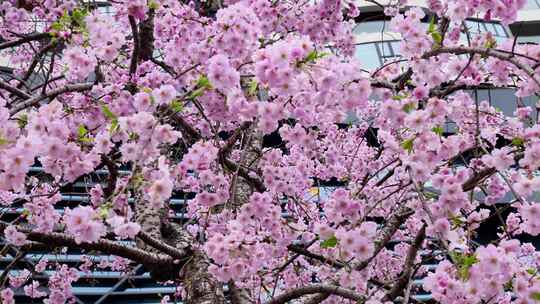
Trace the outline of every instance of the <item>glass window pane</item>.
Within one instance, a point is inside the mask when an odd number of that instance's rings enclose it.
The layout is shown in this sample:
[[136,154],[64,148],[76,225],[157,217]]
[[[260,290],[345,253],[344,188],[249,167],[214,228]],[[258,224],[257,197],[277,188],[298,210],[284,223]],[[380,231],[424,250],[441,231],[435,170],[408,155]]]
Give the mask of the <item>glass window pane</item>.
[[384,42],[380,43],[376,43],[379,48],[380,53],[382,57],[392,57],[394,54],[391,46],[389,42]]
[[540,44],[540,36],[519,36],[517,39],[518,42],[523,43],[535,43]]
[[537,0],[527,0],[525,6],[524,5],[523,9],[539,9],[540,7],[540,2]]
[[533,110],[533,118],[536,122],[537,118],[538,114],[539,114],[537,109],[536,108],[536,104],[538,103],[539,99],[539,97],[532,95],[534,96],[530,96],[523,98],[522,99],[522,100],[525,105],[526,106],[530,106]]
[[493,23],[488,23],[484,25],[486,26],[488,31],[492,33],[493,35],[498,36],[499,36],[499,34]]
[[378,20],[380,21],[373,21],[363,22],[359,23],[355,26],[354,31],[355,34],[366,33],[375,33],[379,32],[388,31],[390,30],[390,26],[389,22],[382,21]]
[[498,33],[498,35],[504,37],[508,37],[508,35],[504,27],[500,24],[493,24],[494,27]]
[[390,42],[393,52],[395,56],[401,56],[400,53],[400,41],[393,41],[391,42]]
[[498,108],[502,111],[505,115],[512,116],[517,107],[516,98],[513,90],[507,89],[491,89],[490,92],[491,102],[491,106]]
[[380,59],[375,48],[375,44],[371,43],[367,43],[365,44],[360,44],[356,46],[355,57],[358,58],[361,63],[362,68],[368,69],[368,70],[376,68],[381,65]]
[[479,23],[474,21],[466,20],[466,25],[469,31],[469,32],[474,33],[479,33],[480,31]]

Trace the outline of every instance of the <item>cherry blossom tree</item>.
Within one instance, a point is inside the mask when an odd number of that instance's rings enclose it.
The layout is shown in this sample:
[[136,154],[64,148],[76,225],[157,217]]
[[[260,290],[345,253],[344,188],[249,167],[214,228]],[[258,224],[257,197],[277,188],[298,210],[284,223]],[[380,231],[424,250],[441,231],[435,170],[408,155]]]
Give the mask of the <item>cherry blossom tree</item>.
[[[531,107],[520,106],[511,118],[468,92],[488,88],[512,88],[519,99],[540,93],[540,45],[520,45],[513,39],[497,43],[489,33],[470,35],[463,22],[472,16],[512,23],[525,0],[427,0],[429,11],[408,5],[406,0],[383,2],[390,29],[402,35],[401,58],[370,72],[362,69],[363,54],[354,54],[353,19],[362,13],[352,0],[300,1],[272,0],[208,1],[152,0],[109,0],[115,14],[101,14],[92,1],[10,0],[0,2],[0,57],[15,70],[0,80],[0,199],[4,209],[22,205],[24,211],[14,220],[0,222],[5,244],[3,252],[14,252],[20,261],[29,250],[67,248],[113,255],[117,268],[142,263],[156,281],[172,281],[182,290],[178,298],[186,303],[367,303],[414,302],[410,285],[416,276],[425,276],[423,288],[439,303],[535,303],[540,300],[539,252],[522,238],[540,234],[540,205],[533,196],[540,187],[540,126]],[[16,289],[44,303],[64,303],[72,299],[71,283],[78,281],[78,269],[44,260],[15,274],[2,273],[1,303],[13,303]],[[58,211],[62,190],[98,170],[106,170],[107,176],[89,192],[89,202]],[[178,191],[195,194],[186,204],[187,223],[170,221],[168,199]],[[475,242],[481,224],[495,217],[498,238],[486,245]],[[328,180],[342,185],[325,198],[316,186]],[[47,268],[55,272],[45,282],[33,278]],[[46,174],[38,179],[29,173],[32,166],[41,166]],[[272,133],[283,140],[279,145],[264,144]],[[497,203],[509,192],[513,199],[503,206]],[[439,265],[430,271],[422,265],[431,260]],[[443,132],[448,120],[456,126],[453,132]],[[87,259],[80,268],[91,269],[95,266]],[[427,29],[421,20],[431,20]]]

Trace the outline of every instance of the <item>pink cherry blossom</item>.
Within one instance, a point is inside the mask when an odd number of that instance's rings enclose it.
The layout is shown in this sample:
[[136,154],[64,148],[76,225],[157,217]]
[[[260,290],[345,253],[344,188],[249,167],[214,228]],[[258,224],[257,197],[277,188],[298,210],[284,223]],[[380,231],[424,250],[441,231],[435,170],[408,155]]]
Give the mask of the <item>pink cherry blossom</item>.
[[64,216],[64,222],[69,233],[75,237],[76,242],[80,243],[85,242],[97,242],[104,233],[106,229],[99,219],[95,211],[91,207],[85,206],[83,207],[78,207],[74,209],[67,210]]
[[16,246],[23,246],[26,242],[26,236],[24,233],[17,231],[16,227],[14,226],[8,226],[4,231],[4,235],[7,241],[12,244]]

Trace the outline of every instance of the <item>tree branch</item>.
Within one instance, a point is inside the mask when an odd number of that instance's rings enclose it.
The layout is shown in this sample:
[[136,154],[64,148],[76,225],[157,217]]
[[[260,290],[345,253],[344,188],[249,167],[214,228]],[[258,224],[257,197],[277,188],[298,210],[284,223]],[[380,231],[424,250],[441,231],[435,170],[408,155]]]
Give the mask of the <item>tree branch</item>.
[[[38,63],[46,53],[53,49],[57,44],[57,42],[51,42],[39,50],[34,56],[32,61],[30,65],[27,69],[24,76],[20,79],[24,82],[25,82],[31,77]],[[20,83],[19,87],[22,85]]]
[[117,179],[119,175],[118,170],[113,160],[112,160],[108,157],[104,155],[102,155],[102,163],[106,166],[108,170],[109,175],[108,173],[107,187],[103,190],[105,197],[110,197],[114,192],[116,185]]
[[13,116],[22,110],[32,106],[36,105],[43,100],[49,98],[53,98],[61,94],[71,92],[79,92],[91,89],[94,83],[80,83],[78,84],[69,84],[57,89],[49,91],[48,94],[35,96],[22,102],[15,105],[10,109],[10,116]]
[[388,292],[383,301],[392,301],[403,292],[411,278],[411,274],[413,269],[414,264],[418,251],[422,246],[425,236],[426,225],[424,224],[419,231],[416,236],[413,243],[410,247],[408,251],[406,259],[403,267],[403,271],[401,276],[389,292]]
[[344,288],[338,286],[327,284],[314,284],[305,286],[289,290],[282,294],[265,303],[268,304],[284,304],[292,300],[302,297],[306,295],[315,294],[320,294],[318,293],[336,295],[344,298],[356,301],[359,303],[363,303],[365,300],[364,296],[361,295],[350,289]]
[[437,48],[429,52],[425,53],[422,57],[424,59],[446,53],[458,55],[463,54],[476,54],[493,57],[505,61],[512,63],[513,65],[522,70],[531,78],[532,78],[540,88],[540,80],[536,78],[536,74],[534,70],[529,66],[519,61],[511,54],[507,54],[497,50],[488,48],[474,47],[459,46],[457,47],[443,47]]
[[391,239],[391,238],[399,228],[407,219],[409,217],[414,214],[414,210],[406,206],[405,202],[403,202],[392,215],[388,220],[385,226],[381,230],[378,235],[375,241],[374,252],[372,256],[366,260],[356,264],[353,267],[355,270],[360,271],[366,268],[369,264],[378,254],[386,245]]
[[137,24],[134,17],[130,16],[128,17],[132,32],[133,38],[133,50],[131,58],[129,71],[130,75],[134,74],[137,68],[138,60],[139,60],[140,46],[139,36]]
[[469,191],[473,189],[481,182],[486,178],[496,173],[498,171],[494,168],[487,168],[481,171],[480,171],[471,177],[466,181],[462,184],[462,190],[465,192]]
[[290,251],[300,255],[319,261],[323,263],[334,267],[339,268],[345,267],[345,263],[327,258],[321,255],[316,254],[311,252],[304,247],[303,246],[295,245],[290,245],[286,248]]
[[[53,232],[49,233],[43,233],[23,228],[17,227],[17,230],[25,234],[28,240],[45,244],[48,246],[76,248],[79,249],[100,251],[109,254],[120,256],[143,264],[152,265],[165,265],[173,263],[173,259],[166,255],[149,253],[145,251],[136,248],[125,246],[113,241],[103,239],[94,243],[77,243],[74,238],[66,234]],[[9,225],[4,222],[0,222],[0,231],[3,231]],[[32,244],[22,246],[22,250],[32,249]]]
[[32,96],[23,91],[17,88],[12,86],[0,79],[0,89],[3,89],[18,97],[19,98],[24,99],[28,99]]
[[50,37],[50,33],[44,32],[46,33],[37,33],[28,35],[18,40],[10,41],[5,42],[0,44],[0,50],[7,49],[5,48],[15,47],[22,44],[34,41],[45,39]]
[[325,293],[320,293],[309,298],[303,303],[306,304],[318,304],[327,299],[330,295],[331,294]]
[[164,242],[154,238],[144,231],[140,231],[137,237],[147,244],[162,252],[166,253],[172,257],[179,259],[184,259],[190,255],[189,251],[185,248],[176,248],[171,246]]

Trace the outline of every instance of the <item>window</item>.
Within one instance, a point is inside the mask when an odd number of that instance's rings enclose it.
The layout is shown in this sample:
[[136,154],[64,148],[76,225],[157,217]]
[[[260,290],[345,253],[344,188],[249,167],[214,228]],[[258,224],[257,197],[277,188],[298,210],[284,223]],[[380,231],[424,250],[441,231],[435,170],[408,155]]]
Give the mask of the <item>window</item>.
[[540,9],[540,0],[527,0],[525,6],[523,8],[524,10],[539,9]]
[[481,22],[476,21],[472,20],[466,20],[466,25],[470,33],[477,34],[485,33],[486,32],[490,32],[493,36],[498,37],[509,37],[508,33],[504,27],[500,24],[499,23]]
[[355,27],[353,31],[355,34],[368,33],[378,33],[391,30],[390,29],[390,25],[388,21],[380,20],[376,20],[378,21],[370,21],[358,23]]
[[520,43],[533,43],[540,44],[540,36],[538,35],[534,36],[518,36],[517,41]]
[[379,54],[380,59],[381,57],[381,64],[384,64],[385,62],[392,61],[401,56],[399,53],[400,46],[399,45],[399,41],[386,41],[384,42],[377,42],[376,44]]
[[532,96],[527,97],[520,100],[515,96],[515,91],[512,89],[502,88],[500,89],[489,89],[477,90],[475,95],[473,91],[471,94],[474,99],[476,94],[478,102],[479,101],[487,100],[490,104],[492,106],[498,109],[507,116],[511,117],[514,116],[514,111],[517,109],[518,105],[531,107],[533,110],[532,116],[535,121],[539,111],[536,110],[536,104],[538,101],[538,97]]
[[374,42],[359,44],[356,46],[356,50],[355,55],[360,61],[363,68],[369,69],[373,69],[378,67],[389,61],[395,60],[401,56],[399,53],[399,41],[385,41],[381,42]]
[[374,43],[365,43],[356,45],[355,57],[359,59],[362,67],[369,70],[377,68],[381,63],[378,54],[377,50]]

